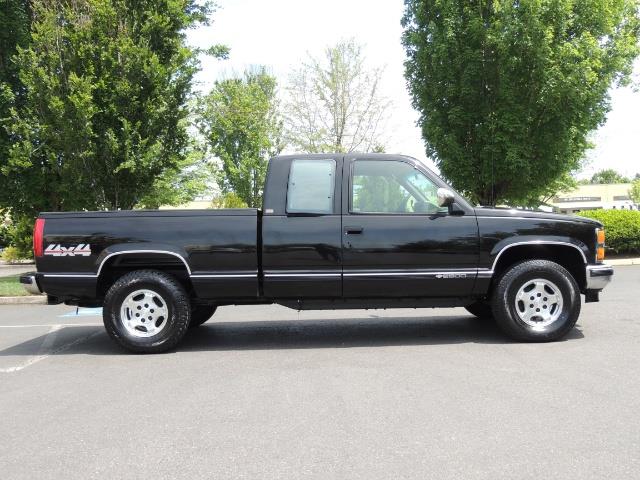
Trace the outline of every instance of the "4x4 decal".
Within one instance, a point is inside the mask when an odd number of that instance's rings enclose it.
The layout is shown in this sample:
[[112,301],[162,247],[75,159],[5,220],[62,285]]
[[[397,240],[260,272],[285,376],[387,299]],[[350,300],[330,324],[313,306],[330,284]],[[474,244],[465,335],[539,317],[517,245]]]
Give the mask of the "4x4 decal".
[[74,246],[65,247],[59,244],[49,244],[45,250],[43,255],[54,256],[91,256],[91,248],[90,244],[81,244]]

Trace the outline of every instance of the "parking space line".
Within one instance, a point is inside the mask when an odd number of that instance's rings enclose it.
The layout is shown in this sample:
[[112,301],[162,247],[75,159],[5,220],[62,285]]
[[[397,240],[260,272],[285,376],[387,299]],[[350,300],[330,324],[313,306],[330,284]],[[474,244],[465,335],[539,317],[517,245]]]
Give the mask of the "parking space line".
[[98,316],[102,316],[103,309],[101,307],[97,308],[78,308],[62,315],[58,315],[59,318],[70,317],[81,317]]
[[35,364],[53,355],[63,352],[76,345],[88,340],[92,337],[98,335],[101,331],[91,333],[82,337],[62,345],[54,350],[47,352],[53,344],[57,336],[57,333],[64,325],[54,325],[47,334],[36,355],[30,358],[21,364],[13,367],[4,368],[0,368],[0,373],[15,373]]
[[62,324],[32,324],[10,325],[0,325],[0,328],[34,328],[55,327],[74,327],[97,326],[103,326],[103,323],[64,323]]

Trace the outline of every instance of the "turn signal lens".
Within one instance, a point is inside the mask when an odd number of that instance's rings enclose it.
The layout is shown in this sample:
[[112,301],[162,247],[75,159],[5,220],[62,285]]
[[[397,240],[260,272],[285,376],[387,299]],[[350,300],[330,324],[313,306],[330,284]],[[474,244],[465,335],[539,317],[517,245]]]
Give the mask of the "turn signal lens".
[[597,244],[596,247],[596,261],[600,261],[604,260],[605,256],[605,233],[604,229],[596,229]]

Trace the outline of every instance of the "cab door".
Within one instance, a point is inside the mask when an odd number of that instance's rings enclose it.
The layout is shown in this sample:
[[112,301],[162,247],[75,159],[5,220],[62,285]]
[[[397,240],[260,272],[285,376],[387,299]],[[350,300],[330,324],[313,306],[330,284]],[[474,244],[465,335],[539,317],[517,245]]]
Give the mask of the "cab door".
[[349,177],[343,187],[343,293],[345,298],[370,297],[448,297],[471,295],[477,273],[479,250],[478,227],[474,212],[462,199],[458,199],[456,212],[437,206],[436,192],[439,187],[448,186],[416,161],[403,157],[363,157],[345,157],[344,175]]
[[330,155],[306,155],[301,157],[289,156],[277,157],[271,160],[265,192],[265,202],[262,220],[262,259],[263,293],[268,298],[337,298],[342,296],[341,189],[342,183],[342,156]]

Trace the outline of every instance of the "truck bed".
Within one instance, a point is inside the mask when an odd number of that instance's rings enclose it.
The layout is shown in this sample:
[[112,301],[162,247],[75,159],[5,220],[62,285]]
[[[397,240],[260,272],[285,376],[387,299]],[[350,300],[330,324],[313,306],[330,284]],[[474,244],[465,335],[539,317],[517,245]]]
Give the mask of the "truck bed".
[[98,277],[109,269],[130,268],[133,261],[137,267],[144,268],[146,263],[152,268],[171,270],[189,277],[196,296],[203,298],[256,297],[258,293],[258,225],[259,211],[254,209],[205,210],[146,210],[91,212],[42,213],[39,217],[45,220],[44,235],[44,255],[36,260],[42,289],[51,295],[64,297],[74,290],[77,297],[95,297]]

